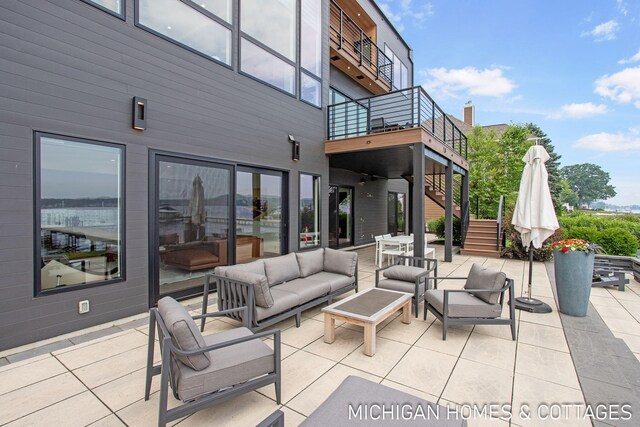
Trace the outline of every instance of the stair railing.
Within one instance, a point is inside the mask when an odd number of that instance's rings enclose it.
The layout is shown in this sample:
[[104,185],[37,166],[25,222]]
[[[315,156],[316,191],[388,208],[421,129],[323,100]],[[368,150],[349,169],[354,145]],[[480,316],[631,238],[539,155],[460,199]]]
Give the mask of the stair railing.
[[465,201],[462,206],[461,227],[461,246],[464,250],[464,245],[466,240],[466,236],[468,231],[469,225],[469,217],[470,213],[469,211],[470,205],[469,201]]
[[504,196],[500,196],[500,198],[497,219],[497,227],[496,246],[496,250],[500,250],[501,243],[502,229],[502,225],[504,205]]

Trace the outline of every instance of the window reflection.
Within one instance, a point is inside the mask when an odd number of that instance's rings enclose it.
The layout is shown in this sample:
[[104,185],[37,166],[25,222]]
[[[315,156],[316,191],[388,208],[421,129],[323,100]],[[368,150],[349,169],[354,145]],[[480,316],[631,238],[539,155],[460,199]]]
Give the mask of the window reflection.
[[282,174],[275,175],[251,171],[238,171],[236,185],[236,263],[245,263],[258,258],[279,256],[282,251],[281,241],[282,237]]
[[158,194],[157,207],[158,211],[159,273],[160,294],[164,295],[202,285],[204,275],[220,265],[226,265],[228,261],[229,206],[231,173],[229,169],[166,161],[160,161],[158,168]]
[[120,0],[88,0],[93,3],[94,3],[114,12],[119,15],[122,15],[123,12],[122,7],[122,1]]
[[301,5],[301,66],[313,74],[319,77],[321,76],[321,60],[322,38],[322,2],[315,0],[302,0]]
[[302,249],[320,246],[320,216],[319,218],[320,208],[319,204],[320,196],[320,177],[307,174],[300,174],[300,249]]
[[225,64],[230,65],[231,45],[231,31],[215,21],[178,0],[139,0],[139,23],[167,37]]
[[214,14],[229,23],[231,23],[231,15],[232,7],[231,0],[197,0],[191,2],[196,4],[202,8]]
[[53,137],[39,136],[40,166],[39,199],[40,207],[40,261],[40,289],[43,291],[121,278],[122,218],[123,211],[122,188],[123,149],[119,147]]
[[241,10],[240,15],[242,31],[252,37],[294,62],[296,58],[295,52],[296,46],[296,0],[241,0]]
[[243,38],[241,40],[241,70],[251,75],[291,94],[295,94],[295,68],[282,60],[260,48],[256,45]]
[[301,74],[301,98],[306,101],[314,105],[319,107],[321,104],[321,86],[320,82],[308,76],[303,72]]

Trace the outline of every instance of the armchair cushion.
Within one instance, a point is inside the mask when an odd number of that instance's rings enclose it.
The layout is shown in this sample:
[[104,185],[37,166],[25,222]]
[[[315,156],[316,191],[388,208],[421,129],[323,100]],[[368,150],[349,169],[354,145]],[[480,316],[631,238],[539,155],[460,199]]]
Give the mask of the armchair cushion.
[[[377,287],[383,289],[393,290],[413,294],[415,293],[415,282],[393,279],[384,279],[380,280]],[[423,281],[418,285],[418,293],[420,294],[424,293],[425,286]]]
[[325,248],[324,259],[324,271],[346,275],[352,277],[355,275],[357,260],[357,253],[353,252],[341,251],[328,248]]
[[416,277],[421,274],[429,271],[423,268],[411,266],[400,265],[396,265],[384,270],[383,271],[383,276],[389,279],[393,279],[402,281],[411,282],[415,283]]
[[[464,287],[466,289],[477,289],[498,290],[502,289],[505,285],[507,277],[505,273],[490,269],[474,263],[471,269]],[[478,298],[489,304],[499,304],[500,292],[493,292],[491,293],[484,292],[473,294]]]
[[321,248],[316,250],[304,252],[296,253],[296,256],[299,267],[300,273],[300,277],[304,278],[311,275],[323,271],[324,263],[324,249]]
[[[167,327],[173,343],[178,349],[185,351],[196,350],[205,347],[206,343],[194,321],[185,308],[179,303],[171,297],[164,297],[158,301],[158,312],[164,321]],[[176,356],[183,364],[196,371],[200,371],[205,369],[211,365],[209,353],[207,353],[190,356]]]
[[269,286],[274,286],[283,282],[295,279],[300,277],[300,272],[295,252],[289,254],[273,258],[264,259],[264,267]]
[[263,275],[237,269],[230,268],[226,272],[227,278],[247,283],[253,286],[254,290],[255,302],[257,306],[268,308],[274,305],[274,301],[268,285],[267,278]]
[[[183,365],[176,363],[177,389],[178,395],[182,401],[193,399],[202,395],[214,392],[222,388],[232,386],[269,373],[275,371],[274,363],[273,350],[259,338],[238,344],[214,350],[208,353],[216,361],[204,370],[198,372]],[[206,345],[217,344],[243,337],[253,335],[249,329],[240,327],[209,335],[204,338]]]
[[[448,296],[448,317],[469,318],[495,318],[501,316],[501,308],[500,304],[489,304],[469,293],[465,292],[450,292]],[[436,309],[440,314],[444,315],[444,290],[427,290],[424,297],[426,302]]]

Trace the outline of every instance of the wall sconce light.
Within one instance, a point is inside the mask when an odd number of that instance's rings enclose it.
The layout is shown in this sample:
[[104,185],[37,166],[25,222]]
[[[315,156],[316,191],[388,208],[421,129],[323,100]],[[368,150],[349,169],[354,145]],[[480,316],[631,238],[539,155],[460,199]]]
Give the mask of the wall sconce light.
[[132,126],[134,129],[143,131],[146,130],[146,108],[147,100],[143,98],[137,97],[133,97],[133,115]]
[[297,141],[295,139],[292,135],[288,135],[288,140],[292,145],[292,160],[295,161],[299,161],[300,159],[300,143]]

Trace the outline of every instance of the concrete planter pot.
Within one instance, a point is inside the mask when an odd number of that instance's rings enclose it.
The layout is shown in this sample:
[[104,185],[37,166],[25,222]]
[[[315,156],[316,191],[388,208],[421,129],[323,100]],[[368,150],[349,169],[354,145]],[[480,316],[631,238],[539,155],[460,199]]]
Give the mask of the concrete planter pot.
[[560,312],[571,316],[582,317],[586,316],[589,303],[592,282],[595,254],[591,252],[575,251],[571,251],[564,253],[558,250],[554,250],[554,261],[555,277],[559,308]]

